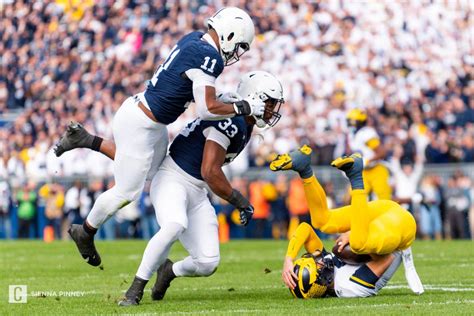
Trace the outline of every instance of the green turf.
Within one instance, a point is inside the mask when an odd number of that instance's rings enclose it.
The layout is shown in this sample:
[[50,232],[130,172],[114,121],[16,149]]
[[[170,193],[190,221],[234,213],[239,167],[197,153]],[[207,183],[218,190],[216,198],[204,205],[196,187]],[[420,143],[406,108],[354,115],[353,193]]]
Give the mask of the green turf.
[[[221,248],[221,263],[217,272],[210,278],[184,278],[175,280],[164,301],[158,302],[151,301],[148,289],[140,306],[126,308],[118,307],[117,302],[127,288],[137,268],[146,243],[141,241],[98,242],[98,248],[101,252],[104,269],[93,268],[82,261],[71,242],[58,242],[47,244],[39,242],[0,242],[0,315],[16,314],[25,315],[38,314],[42,315],[139,313],[148,315],[155,314],[186,314],[297,315],[327,313],[334,315],[398,314],[451,315],[474,315],[474,245],[472,241],[456,242],[415,242],[414,255],[418,271],[428,290],[423,296],[413,295],[406,286],[402,268],[396,274],[388,287],[375,298],[345,299],[336,298],[304,300],[293,299],[280,280],[280,274],[286,242],[266,241],[247,241],[224,244]],[[28,293],[45,292],[40,297],[29,296],[27,304],[8,304],[8,288],[10,284],[28,285]],[[184,256],[184,250],[179,246],[174,246],[170,257],[175,260]],[[63,297],[63,291],[84,291],[82,297]]]

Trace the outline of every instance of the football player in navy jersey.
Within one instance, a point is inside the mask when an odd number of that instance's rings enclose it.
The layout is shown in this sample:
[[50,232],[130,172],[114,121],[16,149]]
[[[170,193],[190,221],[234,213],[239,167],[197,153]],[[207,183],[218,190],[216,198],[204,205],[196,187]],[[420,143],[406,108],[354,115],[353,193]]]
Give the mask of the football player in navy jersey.
[[226,93],[216,100],[215,81],[225,67],[239,60],[240,56],[248,50],[254,37],[254,25],[248,14],[242,10],[231,6],[218,11],[207,22],[209,29],[207,33],[193,32],[185,36],[179,41],[148,83],[145,91],[127,99],[121,106],[115,115],[113,122],[113,141],[108,141],[96,136],[89,135],[78,123],[71,123],[66,132],[54,149],[57,157],[74,148],[84,147],[103,152],[114,159],[114,168],[115,186],[99,196],[83,225],[71,225],[69,232],[83,258],[91,265],[97,266],[102,262],[94,244],[94,236],[100,226],[118,210],[138,198],[142,191],[146,180],[153,178],[166,154],[168,143],[167,125],[175,121],[186,109],[192,100],[196,103],[198,115],[204,119],[218,119],[251,115],[262,116],[266,105],[258,98],[249,97],[242,100],[233,93]]
[[[262,118],[248,116],[244,117],[240,116],[216,121],[203,120],[199,118],[188,124],[174,140],[167,155],[151,183],[150,195],[160,229],[149,242],[144,252],[143,258],[135,277],[123,300],[118,304],[122,306],[137,305],[142,297],[145,286],[159,266],[157,279],[151,294],[153,300],[162,300],[173,278],[187,276],[208,276],[214,273],[220,261],[217,217],[208,197],[208,188],[239,210],[241,225],[247,225],[253,214],[253,208],[249,201],[238,191],[232,187],[222,170],[222,166],[230,162],[243,150],[250,140],[254,125],[259,127],[274,126],[280,118],[279,110],[283,101],[283,90],[279,80],[265,71],[254,71],[243,76],[239,84],[237,93],[244,98],[255,97],[265,102],[265,112]],[[169,250],[174,242],[179,239],[190,255],[174,264],[167,258]]]

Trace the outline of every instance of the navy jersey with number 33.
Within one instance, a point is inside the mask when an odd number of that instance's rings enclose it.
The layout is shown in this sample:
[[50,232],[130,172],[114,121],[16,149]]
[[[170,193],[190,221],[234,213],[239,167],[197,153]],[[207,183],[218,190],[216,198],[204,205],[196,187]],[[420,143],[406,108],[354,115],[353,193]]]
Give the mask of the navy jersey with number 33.
[[170,124],[176,120],[186,109],[188,105],[193,99],[192,81],[183,75],[187,70],[194,69],[199,69],[203,71],[207,74],[217,78],[222,73],[224,66],[224,62],[218,51],[210,44],[201,37],[205,34],[201,32],[191,32],[178,41],[163,64],[159,67],[149,82],[145,91],[144,96],[152,112],[158,121],[164,124]]
[[253,128],[253,125],[247,124],[244,117],[240,116],[227,119],[215,121],[208,121],[197,119],[187,125],[174,140],[170,147],[170,155],[177,165],[187,173],[196,178],[202,180],[201,171],[201,167],[206,139],[205,132],[207,128],[215,128],[229,139],[230,143],[227,149],[225,163],[230,163],[245,147],[250,139]]

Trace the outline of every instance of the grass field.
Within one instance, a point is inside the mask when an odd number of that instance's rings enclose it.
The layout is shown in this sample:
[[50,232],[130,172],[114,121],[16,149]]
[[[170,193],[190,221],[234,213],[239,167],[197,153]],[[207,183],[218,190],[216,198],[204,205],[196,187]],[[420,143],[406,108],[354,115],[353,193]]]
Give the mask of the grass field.
[[[98,248],[101,252],[104,269],[93,268],[82,261],[71,242],[44,243],[43,242],[0,242],[0,315],[115,314],[158,314],[163,315],[190,314],[293,315],[328,313],[335,315],[399,314],[450,315],[474,315],[474,245],[472,241],[446,242],[415,242],[414,255],[418,271],[427,290],[423,296],[413,295],[407,287],[401,267],[389,285],[376,297],[360,299],[344,299],[336,298],[304,300],[293,299],[280,280],[281,265],[286,243],[274,241],[242,241],[225,244],[221,247],[221,264],[217,272],[209,278],[184,278],[175,280],[163,301],[154,303],[150,298],[149,286],[140,306],[125,308],[117,306],[117,302],[128,287],[138,266],[146,243],[141,241],[98,242]],[[13,284],[28,286],[28,300],[26,304],[8,304],[8,287]],[[170,259],[179,259],[186,253],[176,244],[170,255]],[[75,291],[76,297],[65,297],[65,291]]]

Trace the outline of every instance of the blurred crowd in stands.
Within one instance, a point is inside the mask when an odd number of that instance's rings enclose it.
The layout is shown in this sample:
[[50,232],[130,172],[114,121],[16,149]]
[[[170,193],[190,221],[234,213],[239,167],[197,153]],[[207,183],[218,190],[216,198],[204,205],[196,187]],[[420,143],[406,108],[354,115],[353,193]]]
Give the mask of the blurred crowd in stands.
[[[54,181],[40,184],[31,181],[11,190],[6,181],[0,181],[0,238],[41,238],[47,241],[58,239],[68,239],[67,228],[73,223],[79,224],[83,222],[97,196],[109,186],[113,185],[113,181],[92,180],[88,182],[75,181],[71,187]],[[404,178],[403,188],[396,182],[394,199],[398,201],[415,216],[418,224],[418,237],[425,239],[461,239],[474,238],[474,189],[472,179],[461,172],[454,172],[452,176],[444,181],[439,175],[427,173],[422,177],[422,166],[417,165],[413,168],[407,164],[401,164],[396,160],[391,163],[400,165],[394,168],[394,179]],[[301,221],[310,222],[310,218],[302,181],[297,177],[290,178],[285,174],[279,174],[271,180],[262,179],[250,180],[244,177],[234,177],[232,185],[247,196],[255,209],[254,217],[248,227],[244,228],[239,223],[239,211],[220,199],[213,198],[213,203],[218,214],[220,239],[224,242],[232,238],[266,238],[285,239],[292,234]],[[99,236],[104,239],[127,238],[151,238],[158,228],[153,207],[146,188],[141,198],[122,209],[100,229]],[[335,182],[322,180],[322,184],[325,189],[329,209],[349,204],[347,186],[335,187]],[[322,238],[329,237],[321,234]]]
[[[276,75],[284,86],[286,102],[282,110],[283,117],[275,128],[260,133],[232,167],[234,174],[239,174],[249,167],[266,165],[273,152],[285,152],[307,142],[315,149],[314,165],[324,165],[345,151],[346,112],[353,107],[364,107],[369,115],[369,124],[375,127],[393,159],[400,159],[400,167],[393,172],[401,187],[406,179],[416,181],[415,190],[424,194],[413,211],[419,215],[425,235],[438,236],[441,232],[454,237],[467,236],[467,220],[448,230],[441,224],[459,222],[472,206],[472,178],[456,173],[448,180],[431,175],[421,176],[415,157],[420,156],[428,163],[474,162],[474,59],[472,55],[473,18],[469,0],[445,1],[228,1],[210,0],[164,1],[49,0],[42,1],[2,0],[0,8],[0,177],[9,181],[0,182],[0,215],[2,222],[12,218],[12,205],[18,205],[15,224],[22,236],[40,235],[47,221],[57,235],[66,223],[78,221],[88,210],[97,192],[110,185],[111,161],[97,153],[80,149],[56,159],[51,149],[69,121],[80,121],[89,131],[111,138],[111,123],[114,113],[126,97],[144,90],[144,84],[181,36],[193,30],[205,30],[205,20],[223,5],[233,5],[247,10],[256,22],[257,35],[250,51],[236,64],[226,68],[218,82],[218,91],[235,91],[240,75],[250,70],[263,69]],[[259,234],[269,235],[270,226],[284,236],[293,215],[306,216],[301,197],[295,203],[285,203],[297,197],[297,184],[281,180],[271,183],[273,195],[262,198],[262,221],[254,221]],[[103,237],[141,234],[146,236],[144,225],[154,229],[149,203],[145,197],[139,204],[132,205],[114,220],[120,224],[104,228]],[[90,181],[70,187],[44,180],[72,176],[89,177]],[[169,128],[172,139],[195,114],[192,107]],[[225,205],[221,207],[231,228],[233,220]],[[254,182],[248,185],[241,178],[242,186],[253,192]],[[13,123],[5,118],[13,113],[18,113]],[[333,198],[334,205],[340,205],[343,201]],[[403,151],[403,157],[398,157],[397,151]]]

